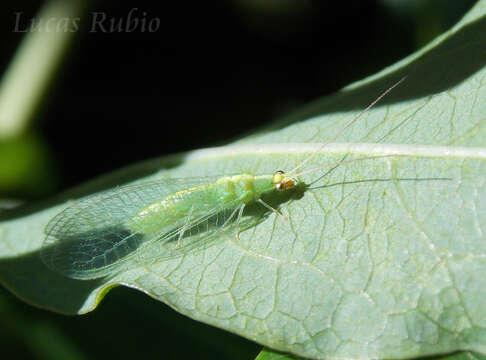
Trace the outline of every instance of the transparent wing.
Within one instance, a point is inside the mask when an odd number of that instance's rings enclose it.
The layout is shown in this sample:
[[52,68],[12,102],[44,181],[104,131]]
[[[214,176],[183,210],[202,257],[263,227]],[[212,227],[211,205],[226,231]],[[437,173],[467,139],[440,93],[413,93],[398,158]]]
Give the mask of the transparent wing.
[[133,218],[140,210],[174,192],[213,182],[216,178],[194,178],[190,179],[170,179],[124,186],[84,198],[70,206],[53,218],[45,228],[46,237],[41,252],[41,258],[48,267],[69,277],[85,279],[104,276],[112,272],[129,259],[135,258],[135,261],[146,261],[160,257],[178,256],[190,249],[198,247],[201,240],[209,238],[230,222],[224,223],[227,219],[240,204],[226,204],[224,208],[218,204],[199,210],[197,202],[190,214],[157,229],[149,233],[142,231],[134,231],[130,224]]
[[[129,219],[139,211],[150,204],[155,202],[174,192],[204,184],[208,184],[219,178],[207,177],[209,178],[202,178],[166,179],[130,185],[122,186],[83,198],[67,208],[53,218],[46,226],[45,231],[47,235],[52,234],[69,237],[74,234],[90,231],[98,228],[111,227],[125,223]],[[44,245],[48,245],[56,239],[46,239]]]
[[155,260],[160,261],[164,259],[178,257],[189,253],[195,250],[201,250],[211,246],[222,232],[229,233],[232,237],[236,226],[242,231],[262,220],[262,217],[245,216],[237,221],[237,215],[242,205],[239,201],[235,201],[227,207],[215,207],[211,212],[199,217],[195,219],[191,219],[190,225],[186,228],[182,225],[167,233],[154,236],[157,241],[152,241],[144,243],[136,253],[133,262],[141,264],[149,264]]

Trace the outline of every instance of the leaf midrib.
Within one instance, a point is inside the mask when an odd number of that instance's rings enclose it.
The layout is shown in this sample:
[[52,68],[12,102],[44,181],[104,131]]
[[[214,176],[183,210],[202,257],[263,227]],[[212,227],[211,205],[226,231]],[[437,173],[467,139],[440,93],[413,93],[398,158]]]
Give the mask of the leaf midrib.
[[393,155],[402,156],[460,158],[465,158],[486,159],[486,148],[480,147],[442,146],[409,144],[363,143],[274,143],[270,144],[249,144],[207,148],[193,151],[188,153],[183,157],[185,161],[195,161],[217,159],[224,158],[229,156],[248,155],[260,156],[275,155],[300,155],[316,153],[325,155],[338,154],[350,154],[374,156]]

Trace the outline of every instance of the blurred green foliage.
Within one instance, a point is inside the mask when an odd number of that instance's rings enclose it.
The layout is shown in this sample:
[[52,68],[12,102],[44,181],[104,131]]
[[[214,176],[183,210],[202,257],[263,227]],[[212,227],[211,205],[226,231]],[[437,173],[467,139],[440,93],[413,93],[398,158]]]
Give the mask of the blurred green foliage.
[[19,136],[3,140],[0,140],[0,196],[11,198],[27,198],[40,197],[47,193],[52,192],[56,187],[57,180],[55,172],[52,165],[52,159],[47,146],[43,140],[37,133],[28,131]]

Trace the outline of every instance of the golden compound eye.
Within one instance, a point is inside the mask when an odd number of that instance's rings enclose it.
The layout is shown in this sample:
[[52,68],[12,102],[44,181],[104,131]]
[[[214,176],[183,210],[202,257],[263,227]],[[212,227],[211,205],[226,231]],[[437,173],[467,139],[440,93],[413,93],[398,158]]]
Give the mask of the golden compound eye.
[[283,182],[285,178],[285,176],[283,172],[282,171],[278,171],[273,175],[272,182],[273,184],[277,184]]

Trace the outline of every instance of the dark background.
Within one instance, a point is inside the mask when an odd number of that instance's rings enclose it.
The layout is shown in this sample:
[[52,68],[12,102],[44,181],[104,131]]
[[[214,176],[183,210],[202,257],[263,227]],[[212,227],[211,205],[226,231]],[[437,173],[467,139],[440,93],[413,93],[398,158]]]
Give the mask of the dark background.
[[[210,2],[152,1],[93,1],[82,19],[81,26],[58,73],[23,138],[2,146],[14,154],[18,166],[14,169],[0,169],[0,196],[21,199],[42,198],[106,172],[141,160],[181,151],[224,143],[249,133],[308,102],[382,69],[422,46],[456,22],[474,1],[449,2],[445,0],[407,1],[392,0],[372,1],[355,0],[342,2],[294,0],[219,0]],[[26,28],[40,6],[41,2],[17,1],[1,3],[0,64],[5,69],[24,34],[13,32],[16,12],[22,11],[21,24]],[[139,28],[132,32],[90,32],[94,12],[103,12],[108,19],[125,20],[132,8],[138,8],[132,14],[141,19],[160,19],[160,26],[156,32],[142,32]]]
[[[196,1],[98,1],[92,3],[64,61],[29,128],[16,138],[0,142],[0,198],[27,200],[40,199],[109,171],[141,160],[176,152],[225,143],[256,130],[308,102],[373,73],[413,52],[450,27],[473,5],[474,1],[419,0],[391,1],[220,0],[208,2]],[[67,317],[35,309],[17,300],[5,290],[0,291],[0,349],[21,358],[98,358],[104,357],[133,358],[216,358],[251,359],[259,352],[259,346],[243,339],[192,321],[139,293],[126,289],[116,289],[107,296],[97,310],[85,316]],[[0,6],[0,72],[4,71],[24,34],[12,32],[15,12],[21,11],[26,27],[39,8],[42,2],[26,1],[5,1]],[[108,18],[125,19],[132,8],[135,17],[161,20],[157,32],[89,32],[93,12],[103,12]]]

